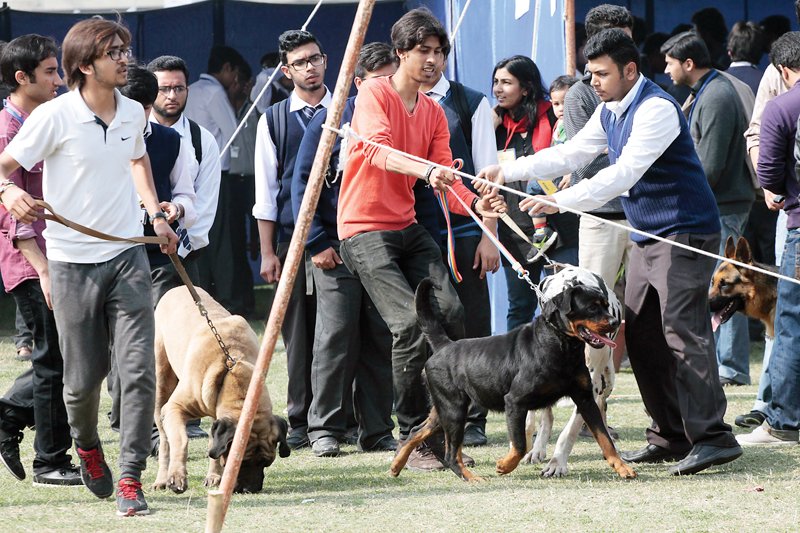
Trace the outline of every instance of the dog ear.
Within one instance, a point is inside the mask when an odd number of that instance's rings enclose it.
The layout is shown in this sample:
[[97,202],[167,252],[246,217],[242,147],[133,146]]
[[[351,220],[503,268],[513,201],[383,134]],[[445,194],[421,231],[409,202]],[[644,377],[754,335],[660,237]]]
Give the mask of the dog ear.
[[724,254],[726,258],[735,258],[736,252],[737,247],[732,236],[728,236],[726,241],[724,250]]
[[291,450],[287,443],[288,425],[287,421],[281,417],[273,416],[273,422],[278,428],[278,441],[279,445],[278,448],[280,457],[285,458],[290,456]]
[[558,329],[564,331],[569,329],[568,324],[569,320],[567,315],[571,312],[571,304],[573,287],[568,287],[545,302],[542,306],[542,315],[546,321]]
[[[750,247],[748,241],[743,237],[739,237],[738,241],[736,245],[735,253],[734,258],[739,261],[743,263],[750,264],[752,263],[752,255]],[[728,257],[727,254],[727,242],[726,245],[726,257]],[[730,235],[728,239],[732,239]]]
[[236,429],[236,423],[230,419],[225,418],[214,421],[212,425],[211,432],[211,440],[208,451],[208,456],[212,459],[218,459],[229,451]]

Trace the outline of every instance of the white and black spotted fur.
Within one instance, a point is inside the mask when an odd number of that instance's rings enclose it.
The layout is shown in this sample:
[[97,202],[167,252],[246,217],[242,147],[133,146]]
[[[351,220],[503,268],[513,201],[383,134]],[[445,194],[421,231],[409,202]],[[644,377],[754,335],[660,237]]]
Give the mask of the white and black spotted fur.
[[[599,275],[585,269],[567,265],[555,274],[544,279],[539,286],[544,298],[549,299],[570,287],[581,285],[597,289],[607,298],[609,314],[621,322],[623,315],[622,306],[615,294]],[[542,463],[546,458],[546,447],[552,432],[554,418],[552,408],[547,408],[539,411],[529,411],[526,423],[526,435],[529,446],[523,461],[530,463]],[[567,459],[583,425],[583,419],[575,408],[570,419],[558,439],[553,456],[541,471],[544,477],[560,477],[568,473]],[[591,375],[595,399],[605,420],[606,401],[614,387],[615,374],[610,350],[592,351],[600,354],[600,360],[592,361],[588,355],[586,362]],[[532,437],[537,424],[537,414],[541,415],[535,441],[531,444]],[[609,337],[615,338],[617,332]]]

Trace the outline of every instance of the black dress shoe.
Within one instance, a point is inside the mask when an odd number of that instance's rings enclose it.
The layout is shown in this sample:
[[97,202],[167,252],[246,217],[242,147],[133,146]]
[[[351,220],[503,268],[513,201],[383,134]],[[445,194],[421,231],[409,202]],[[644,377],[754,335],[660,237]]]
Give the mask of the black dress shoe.
[[337,457],[340,453],[340,448],[337,439],[331,436],[325,436],[314,441],[312,445],[312,451],[316,457]]
[[766,417],[761,411],[753,410],[748,413],[740,415],[735,418],[735,424],[740,427],[747,428],[755,428],[761,426],[766,419]]
[[656,445],[648,443],[645,447],[635,451],[623,452],[620,455],[623,460],[629,463],[659,463],[667,461],[674,461],[682,459],[687,454],[683,453],[676,453]]
[[79,469],[71,464],[68,468],[62,468],[42,473],[34,474],[33,481],[33,485],[38,486],[58,487],[59,486],[82,486],[83,482],[81,478]]
[[203,430],[200,426],[200,419],[187,422],[186,426],[187,436],[189,439],[204,438],[208,438],[208,433]]
[[310,444],[305,428],[301,430],[290,431],[286,439],[287,444],[290,448],[290,449],[294,450],[306,447]]
[[365,448],[359,444],[358,447],[359,451],[366,452],[396,451],[398,447],[398,442],[390,435],[386,435],[374,443],[371,447]]
[[488,441],[484,429],[478,426],[472,425],[466,428],[464,433],[463,444],[465,446],[482,446],[486,445]]
[[673,475],[689,475],[697,473],[710,467],[716,465],[721,465],[733,461],[742,455],[742,448],[738,445],[731,447],[725,447],[697,444],[692,449],[686,457],[676,464],[669,468],[669,473]]

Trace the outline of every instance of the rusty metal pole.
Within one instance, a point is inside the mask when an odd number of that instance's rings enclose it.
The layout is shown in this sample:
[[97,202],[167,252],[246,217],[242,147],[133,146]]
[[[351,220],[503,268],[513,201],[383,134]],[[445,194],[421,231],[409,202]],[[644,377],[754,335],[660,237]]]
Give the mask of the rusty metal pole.
[[564,22],[565,34],[565,67],[567,75],[574,76],[576,69],[576,56],[575,19],[575,9],[574,0],[565,0]]
[[[317,204],[335,140],[336,134],[328,130],[323,130],[321,140],[315,157],[306,191],[295,226],[287,256],[263,337],[258,356],[237,429],[225,467],[218,493],[213,496],[210,492],[207,513],[206,531],[216,533],[221,530],[239,471],[257,407],[286,310],[299,265],[303,258],[305,242]],[[346,99],[348,95],[356,63],[376,0],[360,0],[327,116],[326,125],[338,128]]]

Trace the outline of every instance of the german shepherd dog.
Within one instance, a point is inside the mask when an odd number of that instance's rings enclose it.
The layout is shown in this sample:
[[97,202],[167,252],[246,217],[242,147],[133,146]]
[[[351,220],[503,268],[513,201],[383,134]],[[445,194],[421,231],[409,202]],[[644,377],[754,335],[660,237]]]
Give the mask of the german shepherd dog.
[[516,468],[526,452],[525,420],[528,411],[550,406],[563,396],[570,396],[596,439],[608,463],[622,478],[634,478],[636,474],[619,456],[593,397],[591,378],[585,363],[584,342],[597,347],[605,345],[608,338],[619,327],[619,320],[608,313],[608,304],[602,292],[582,285],[571,286],[543,303],[543,313],[532,322],[505,334],[490,337],[452,341],[436,316],[431,301],[432,279],[425,279],[418,285],[415,302],[418,321],[434,352],[423,370],[433,406],[427,419],[413,430],[393,461],[390,470],[391,475],[399,476],[412,450],[424,440],[444,433],[445,444],[442,463],[465,481],[481,480],[465,467],[462,458],[462,446],[468,406],[471,400],[493,411],[505,412],[511,450],[496,463],[497,474],[508,474]]
[[[709,293],[709,303],[712,314],[712,326],[714,330],[727,321],[738,311],[749,317],[760,320],[764,324],[767,336],[774,337],[774,323],[777,298],[777,278],[734,265],[729,262],[722,262],[712,276],[712,283]],[[739,238],[735,245],[733,238],[729,236],[725,246],[725,257],[745,264],[754,265],[776,273],[778,267],[754,262],[748,241],[743,237]]]

